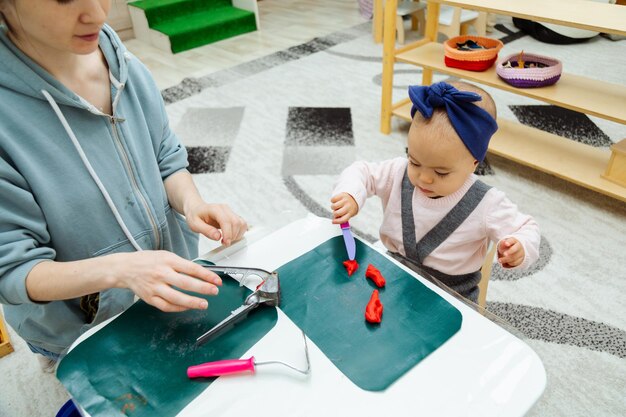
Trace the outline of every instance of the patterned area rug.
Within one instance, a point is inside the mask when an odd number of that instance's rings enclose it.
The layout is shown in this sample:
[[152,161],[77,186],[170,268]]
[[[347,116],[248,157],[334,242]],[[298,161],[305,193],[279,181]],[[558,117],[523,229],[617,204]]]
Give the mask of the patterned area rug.
[[[368,23],[293,47],[278,53],[197,79],[189,79],[163,92],[173,126],[189,150],[193,172],[205,198],[228,202],[253,225],[297,217],[308,212],[329,218],[329,197],[338,172],[356,159],[381,160],[405,154],[407,123],[394,119],[392,135],[379,134],[381,63],[381,47],[373,44]],[[488,296],[488,308],[517,328],[543,359],[548,376],[547,391],[530,414],[535,416],[622,415],[626,407],[626,331],[626,310],[622,303],[626,289],[626,209],[624,204],[500,158],[490,157],[479,169],[485,182],[503,189],[524,212],[534,215],[542,229],[541,258],[529,272],[513,273],[494,265]],[[489,88],[498,105],[498,115],[594,146],[608,146],[626,136],[624,126]],[[593,63],[607,61],[606,56],[618,56],[626,45],[599,37],[582,45],[558,46],[539,43],[506,22],[497,25],[493,35],[506,43],[501,56],[523,50],[560,58],[568,72],[596,77],[599,69]],[[371,242],[376,241],[382,214],[379,202],[372,198],[352,223],[359,236]],[[407,85],[421,83],[421,68],[397,63],[394,84],[394,101],[405,97]],[[602,67],[604,81],[623,83],[620,67]]]

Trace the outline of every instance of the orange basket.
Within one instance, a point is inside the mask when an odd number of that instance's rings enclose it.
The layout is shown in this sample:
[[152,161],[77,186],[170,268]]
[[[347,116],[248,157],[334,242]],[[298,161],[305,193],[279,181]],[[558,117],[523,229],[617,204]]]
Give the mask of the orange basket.
[[[484,71],[491,67],[497,59],[498,53],[504,45],[500,40],[485,37],[466,35],[449,38],[444,44],[444,59],[446,66],[473,71]],[[486,48],[467,51],[457,50],[457,43],[464,43],[469,40],[473,41]]]

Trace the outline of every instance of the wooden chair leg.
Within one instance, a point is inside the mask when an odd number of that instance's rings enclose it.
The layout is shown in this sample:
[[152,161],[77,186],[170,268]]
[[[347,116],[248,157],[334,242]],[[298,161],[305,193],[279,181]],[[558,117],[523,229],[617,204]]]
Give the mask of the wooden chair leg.
[[381,43],[383,40],[383,0],[374,0],[373,7],[372,28],[373,38],[375,43]]
[[418,22],[418,33],[423,36],[425,35],[426,20],[425,17],[425,11],[426,10],[422,9],[416,13]]
[[398,16],[396,17],[396,21],[397,39],[399,44],[404,44],[405,39],[404,32],[404,24],[402,16]]
[[10,342],[8,331],[5,325],[4,320],[2,314],[0,314],[0,357],[5,356],[14,351],[14,350]]
[[486,304],[486,295],[491,272],[494,258],[496,250],[496,244],[491,242],[491,246],[488,252],[482,267],[481,272],[482,277],[478,285],[479,287],[479,291],[478,304],[481,308],[485,308]]

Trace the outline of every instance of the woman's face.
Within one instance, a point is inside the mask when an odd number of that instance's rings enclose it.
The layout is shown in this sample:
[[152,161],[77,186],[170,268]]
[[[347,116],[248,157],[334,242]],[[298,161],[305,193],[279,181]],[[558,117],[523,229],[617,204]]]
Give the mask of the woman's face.
[[11,30],[12,39],[24,52],[41,53],[55,52],[81,54],[88,54],[94,51],[98,46],[98,34],[106,19],[110,8],[110,0],[0,0],[0,8]]

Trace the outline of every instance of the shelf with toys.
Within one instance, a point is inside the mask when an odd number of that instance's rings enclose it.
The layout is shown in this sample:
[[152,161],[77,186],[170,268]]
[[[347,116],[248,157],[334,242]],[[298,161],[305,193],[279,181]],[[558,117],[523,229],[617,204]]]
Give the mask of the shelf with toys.
[[[436,42],[438,16],[440,3],[470,9],[514,16],[608,33],[626,35],[626,7],[580,0],[553,0],[547,3],[537,0],[526,0],[522,2],[506,2],[499,0],[472,0],[464,1],[428,0],[426,33],[424,39],[395,50],[395,8],[397,0],[386,0],[385,11],[381,116],[381,133],[390,133],[392,115],[410,121],[410,104],[408,98],[392,104],[393,67],[395,62],[403,62],[423,67],[423,84],[431,84],[433,72],[444,73],[615,122],[626,125],[626,86],[608,83],[596,79],[563,73],[556,84],[539,88],[517,88],[497,77],[495,65],[483,72],[472,71],[446,66],[444,59],[444,46]],[[513,122],[499,119],[500,128],[490,143],[490,152],[620,200],[626,201],[626,139],[612,146],[610,150],[592,147]]]

